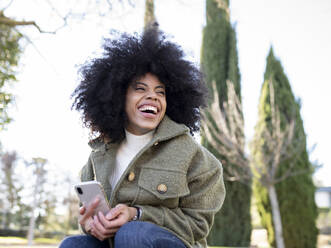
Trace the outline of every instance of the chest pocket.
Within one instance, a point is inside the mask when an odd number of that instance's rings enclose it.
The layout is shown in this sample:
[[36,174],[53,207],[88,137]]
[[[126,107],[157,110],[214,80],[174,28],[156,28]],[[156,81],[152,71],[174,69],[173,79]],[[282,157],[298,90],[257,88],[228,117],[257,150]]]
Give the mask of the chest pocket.
[[142,168],[139,179],[138,183],[140,190],[139,196],[137,200],[140,204],[157,205],[161,204],[170,207],[178,207],[179,198],[186,195],[190,193],[187,183],[186,174],[180,171],[172,171],[156,168]]

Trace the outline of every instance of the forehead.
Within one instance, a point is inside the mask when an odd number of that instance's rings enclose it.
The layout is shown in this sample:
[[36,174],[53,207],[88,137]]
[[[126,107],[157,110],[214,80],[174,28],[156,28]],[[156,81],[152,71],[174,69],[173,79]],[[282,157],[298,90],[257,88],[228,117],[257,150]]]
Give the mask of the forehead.
[[160,87],[165,88],[165,85],[160,81],[156,75],[149,73],[146,74],[137,78],[133,80],[131,84],[136,85],[140,84],[149,87]]

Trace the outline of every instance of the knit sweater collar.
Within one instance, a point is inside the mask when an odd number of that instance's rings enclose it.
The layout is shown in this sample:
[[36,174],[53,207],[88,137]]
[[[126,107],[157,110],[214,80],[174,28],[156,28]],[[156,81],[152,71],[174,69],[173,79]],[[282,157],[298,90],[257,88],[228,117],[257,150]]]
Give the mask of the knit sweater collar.
[[145,134],[141,135],[137,135],[133,134],[126,130],[125,131],[126,136],[123,142],[129,148],[137,148],[139,149],[146,145],[152,138],[155,130],[153,130]]

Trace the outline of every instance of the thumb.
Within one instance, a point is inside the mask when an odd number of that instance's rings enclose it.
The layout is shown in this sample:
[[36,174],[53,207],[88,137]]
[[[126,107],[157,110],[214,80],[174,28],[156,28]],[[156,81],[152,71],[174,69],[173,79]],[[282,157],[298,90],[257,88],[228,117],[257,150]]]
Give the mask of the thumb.
[[82,215],[85,213],[86,209],[83,205],[82,207],[79,208],[79,212],[81,216]]
[[111,209],[107,214],[105,217],[107,218],[105,219],[111,220],[116,218],[121,212],[119,207],[117,205],[116,207]]

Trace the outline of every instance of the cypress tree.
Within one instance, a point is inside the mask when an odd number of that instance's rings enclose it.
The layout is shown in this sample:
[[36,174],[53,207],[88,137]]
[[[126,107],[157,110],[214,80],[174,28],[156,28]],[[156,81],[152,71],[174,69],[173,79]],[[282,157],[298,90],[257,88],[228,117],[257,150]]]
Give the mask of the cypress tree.
[[[234,28],[230,25],[229,4],[229,0],[206,0],[206,15],[207,23],[203,31],[203,40],[201,54],[201,65],[204,72],[209,89],[212,90],[212,83],[215,82],[219,98],[219,106],[222,106],[228,99],[227,95],[228,91],[227,86],[227,81],[231,81],[241,105],[241,97],[240,74],[238,66],[238,58],[236,44],[236,34]],[[222,162],[224,170],[226,191],[226,197],[222,209],[216,214],[213,227],[208,237],[208,245],[248,246],[250,242],[251,228],[250,207],[251,195],[251,191],[250,187],[237,181],[227,180],[232,176],[228,168],[236,166],[231,164],[226,154],[222,154],[219,150],[215,149],[208,140],[202,129],[202,144],[216,156]],[[213,120],[213,117],[209,113],[208,119],[215,124],[217,120]],[[243,140],[244,133],[235,131],[238,138],[240,135]],[[237,127],[229,127],[232,129]]]
[[[264,76],[264,82],[260,99],[259,110],[259,119],[255,129],[255,136],[259,136],[266,128],[270,129],[271,115],[270,94],[268,90],[268,84],[272,83],[274,90],[274,100],[276,108],[279,110],[280,124],[280,128],[284,130],[289,124],[290,120],[295,120],[293,138],[287,150],[288,157],[280,162],[279,169],[277,173],[279,179],[288,172],[288,176],[276,184],[276,191],[280,210],[285,246],[291,248],[311,248],[316,247],[317,236],[318,232],[315,223],[317,215],[317,210],[314,199],[315,188],[312,179],[312,166],[309,160],[306,148],[306,138],[300,113],[300,102],[296,100],[292,92],[289,81],[286,76],[279,60],[276,59],[271,48],[267,60],[266,70]],[[254,182],[254,190],[257,200],[258,210],[261,216],[263,226],[267,229],[269,242],[274,247],[275,243],[274,229],[270,202],[266,188],[262,186],[259,182]],[[253,147],[253,156],[258,160],[261,153],[266,152],[262,140],[258,146]]]

